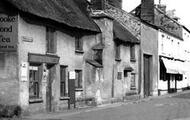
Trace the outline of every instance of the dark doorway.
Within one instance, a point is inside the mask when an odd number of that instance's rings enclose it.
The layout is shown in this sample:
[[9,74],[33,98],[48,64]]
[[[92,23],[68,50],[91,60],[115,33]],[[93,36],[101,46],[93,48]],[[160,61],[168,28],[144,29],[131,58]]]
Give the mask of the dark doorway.
[[144,61],[144,96],[147,97],[151,95],[150,93],[151,85],[151,80],[150,75],[151,77],[150,73],[151,69],[151,56],[147,55],[144,55],[144,59],[143,57]]
[[49,64],[47,66],[48,73],[49,71],[48,76],[47,82],[46,95],[46,110],[49,112],[53,111],[52,110],[52,84],[54,77],[55,79],[55,75],[56,71],[55,73],[56,70],[55,65]]

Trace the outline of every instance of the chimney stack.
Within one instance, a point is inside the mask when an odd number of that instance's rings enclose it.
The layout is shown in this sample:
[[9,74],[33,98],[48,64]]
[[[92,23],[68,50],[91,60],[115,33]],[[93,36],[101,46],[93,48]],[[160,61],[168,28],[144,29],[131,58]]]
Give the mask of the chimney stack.
[[142,20],[143,20],[149,23],[154,24],[154,0],[141,0],[141,15],[140,15]]

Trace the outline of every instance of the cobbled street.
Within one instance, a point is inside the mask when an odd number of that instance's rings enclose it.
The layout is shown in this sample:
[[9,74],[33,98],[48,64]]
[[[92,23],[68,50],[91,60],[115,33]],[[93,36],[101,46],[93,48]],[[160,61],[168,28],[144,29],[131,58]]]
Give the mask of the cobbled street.
[[146,100],[139,102],[131,104],[122,104],[110,107],[105,107],[92,109],[81,111],[83,112],[77,112],[66,114],[62,114],[60,113],[56,115],[55,114],[48,118],[39,115],[40,116],[34,116],[33,119],[37,119],[57,120],[190,120],[190,92],[187,92],[179,94],[173,96],[161,97],[154,98],[149,100]]

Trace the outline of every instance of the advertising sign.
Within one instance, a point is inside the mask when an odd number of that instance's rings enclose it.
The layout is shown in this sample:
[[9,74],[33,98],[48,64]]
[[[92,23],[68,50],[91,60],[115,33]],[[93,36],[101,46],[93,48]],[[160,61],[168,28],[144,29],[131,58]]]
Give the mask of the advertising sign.
[[69,79],[76,79],[75,71],[70,71],[69,74]]
[[11,16],[4,14],[0,14],[0,52],[9,52],[13,51],[13,52],[17,50],[17,38],[18,40],[17,33],[17,16]]
[[27,81],[27,76],[28,66],[27,62],[22,62],[21,65],[21,81],[24,81],[22,82]]

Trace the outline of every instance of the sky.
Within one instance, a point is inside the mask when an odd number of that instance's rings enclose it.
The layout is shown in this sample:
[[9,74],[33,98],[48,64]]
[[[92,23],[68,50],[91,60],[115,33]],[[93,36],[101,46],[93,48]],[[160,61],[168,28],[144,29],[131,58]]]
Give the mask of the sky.
[[[190,10],[190,0],[161,0],[161,4],[163,4],[167,5],[167,10],[171,10],[175,9],[176,10],[175,12],[176,16],[180,18],[180,23],[184,25],[189,29],[190,29],[190,12],[189,14]],[[128,12],[132,10],[137,6],[140,4],[141,0],[123,0],[123,9],[127,11]],[[155,0],[155,4],[157,4],[159,0]]]

